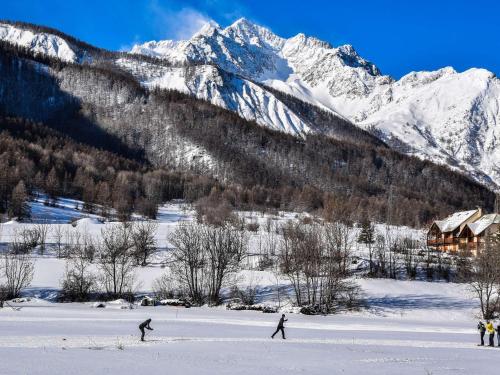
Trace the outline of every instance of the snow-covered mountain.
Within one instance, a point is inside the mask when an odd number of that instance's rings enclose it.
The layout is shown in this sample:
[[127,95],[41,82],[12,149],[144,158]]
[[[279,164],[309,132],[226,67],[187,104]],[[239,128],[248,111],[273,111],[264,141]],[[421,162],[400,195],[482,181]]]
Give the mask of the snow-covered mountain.
[[[483,183],[500,185],[500,151],[498,147],[500,116],[500,81],[494,74],[482,69],[472,69],[459,73],[448,67],[432,72],[412,72],[398,80],[382,74],[376,66],[359,56],[351,45],[333,47],[328,43],[301,34],[287,39],[279,37],[266,28],[254,24],[243,18],[224,29],[214,23],[209,23],[189,40],[151,42],[134,46],[131,52],[165,58],[174,63],[192,62],[215,65],[242,78],[245,82],[254,81],[284,92],[348,118],[361,127],[370,130],[399,150],[462,170]],[[259,123],[296,134],[311,130],[311,125],[298,122],[292,111],[288,113],[286,105],[263,108],[257,105],[268,99],[261,94],[262,101],[243,100],[227,107],[241,114],[255,108],[265,114],[256,118]],[[148,81],[150,85],[178,88],[186,83],[176,74]],[[201,94],[191,87],[190,92],[221,105],[218,92],[207,98],[207,85],[200,84]],[[243,91],[252,97],[259,86],[249,84]],[[289,119],[286,127],[278,123],[284,118]],[[206,82],[205,75],[203,80],[192,77],[193,82]]]
[[[170,64],[162,64],[124,54],[114,58],[113,62],[134,75],[144,86],[176,89],[236,112],[242,117],[273,129],[299,136],[312,132],[331,132],[320,126],[277,93],[276,89],[354,122],[402,152],[451,166],[490,186],[500,187],[500,152],[498,148],[500,113],[500,81],[493,73],[480,69],[472,69],[459,73],[448,67],[432,72],[412,72],[398,80],[382,74],[376,66],[363,58],[349,45],[334,47],[328,43],[300,34],[290,38],[283,38],[245,19],[241,19],[224,29],[214,23],[207,24],[188,41],[154,41],[134,46],[131,53],[166,59]],[[69,62],[79,62],[93,54],[73,40],[67,40],[59,34],[15,24],[0,23],[0,39]]]

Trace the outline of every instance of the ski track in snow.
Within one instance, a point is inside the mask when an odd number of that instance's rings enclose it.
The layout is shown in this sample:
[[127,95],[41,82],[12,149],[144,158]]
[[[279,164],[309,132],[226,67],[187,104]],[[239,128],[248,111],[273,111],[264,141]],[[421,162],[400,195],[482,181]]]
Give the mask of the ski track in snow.
[[[402,332],[431,333],[475,334],[475,329],[462,329],[445,327],[431,326],[416,327],[412,326],[394,326],[366,324],[354,323],[356,324],[342,323],[335,324],[321,323],[288,323],[287,328],[297,329],[339,331],[367,331]],[[229,325],[259,327],[274,327],[276,323],[263,321],[234,319],[229,320],[225,319],[182,318],[155,318],[155,322],[170,323],[191,323],[221,325]],[[136,322],[138,318],[97,318],[67,317],[10,317],[2,317],[2,321],[19,322],[111,322]]]
[[[283,340],[279,338],[274,339],[266,338],[236,337],[238,338],[218,337],[185,337],[153,336],[148,338],[145,342],[141,342],[137,336],[83,336],[71,336],[67,338],[59,336],[2,336],[0,343],[0,347],[5,348],[42,348],[54,347],[67,348],[100,349],[114,349],[121,345],[129,347],[132,346],[147,346],[171,343],[193,342],[196,343],[244,343],[248,342],[257,343],[279,343],[284,345],[303,344],[375,346],[389,346],[423,348],[436,348],[471,349],[471,343],[460,343],[449,341],[403,340],[373,339],[290,339]],[[488,350],[488,347],[478,347],[478,349]]]

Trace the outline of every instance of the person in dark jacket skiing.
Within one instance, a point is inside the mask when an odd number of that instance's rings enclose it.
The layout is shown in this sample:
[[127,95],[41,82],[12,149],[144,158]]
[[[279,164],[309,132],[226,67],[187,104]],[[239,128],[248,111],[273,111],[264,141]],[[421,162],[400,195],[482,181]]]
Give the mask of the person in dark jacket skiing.
[[479,321],[477,327],[478,330],[480,334],[481,344],[479,345],[484,346],[484,338],[486,330],[486,328],[483,322],[481,321]]
[[288,321],[285,318],[285,314],[282,314],[282,317],[281,317],[276,330],[271,337],[272,338],[274,339],[274,336],[281,330],[283,340],[284,339],[286,339],[284,329],[284,322]]
[[498,347],[500,347],[500,321],[497,325],[496,329],[497,335],[497,339]]
[[147,320],[140,324],[139,327],[139,328],[141,332],[141,341],[144,341],[145,331],[145,329],[152,330],[153,330],[150,326],[151,319],[147,319]]

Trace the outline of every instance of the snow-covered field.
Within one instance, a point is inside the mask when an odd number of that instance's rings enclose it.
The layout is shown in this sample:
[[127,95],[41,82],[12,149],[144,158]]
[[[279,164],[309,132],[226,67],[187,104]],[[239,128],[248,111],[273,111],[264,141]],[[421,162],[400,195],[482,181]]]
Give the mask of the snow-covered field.
[[[477,347],[477,334],[474,329],[474,303],[465,296],[462,288],[455,285],[437,283],[381,281],[374,280],[362,282],[373,305],[370,311],[323,317],[289,314],[286,326],[287,340],[283,341],[278,335],[273,341],[270,337],[280,315],[245,311],[227,311],[221,308],[138,307],[134,309],[121,309],[115,305],[109,305],[105,308],[92,308],[90,304],[60,304],[37,300],[16,304],[23,307],[18,311],[8,308],[0,309],[0,354],[3,359],[0,374],[121,374],[138,373],[207,374],[361,374],[463,374],[492,373],[498,367],[497,350]],[[151,325],[154,329],[143,344],[139,339],[138,324],[147,318],[152,318]]]
[[[287,340],[283,340],[277,335],[273,341],[270,337],[281,315],[247,311],[230,311],[220,308],[140,307],[108,303],[106,308],[94,308],[91,304],[55,303],[48,299],[32,298],[28,301],[13,303],[0,311],[0,374],[121,374],[138,373],[205,374],[453,374],[492,373],[500,364],[496,357],[499,349],[477,347],[478,337],[476,330],[478,305],[464,286],[446,282],[401,281],[374,279],[358,279],[368,305],[367,309],[330,316],[309,316],[293,313],[289,306],[283,309],[289,320],[286,324]],[[75,202],[64,201],[65,208],[49,209],[37,202],[32,205],[35,221],[50,217],[52,226],[62,225],[69,230],[82,230],[96,236],[104,225],[94,217],[82,218],[82,214],[74,209]],[[50,253],[37,257],[34,280],[26,295],[47,298],[57,289],[66,263]],[[161,250],[169,250],[168,236],[180,220],[193,220],[193,211],[177,202],[161,208],[156,239]],[[240,272],[240,283],[261,285],[260,300],[269,303],[276,303],[276,295],[273,291],[277,282],[273,273],[250,270]],[[149,292],[153,280],[164,272],[161,252],[155,257],[152,266],[138,268],[139,291]],[[27,224],[11,222],[3,225],[0,242],[9,242],[16,230]],[[139,342],[138,324],[147,318],[152,318],[153,331],[147,331],[146,342]],[[271,216],[245,213],[250,221],[258,222],[263,229]],[[256,252],[262,237],[260,231],[251,236],[251,251]],[[293,218],[296,214],[282,213],[270,219],[277,221]],[[79,217],[76,227],[67,224],[68,220]]]

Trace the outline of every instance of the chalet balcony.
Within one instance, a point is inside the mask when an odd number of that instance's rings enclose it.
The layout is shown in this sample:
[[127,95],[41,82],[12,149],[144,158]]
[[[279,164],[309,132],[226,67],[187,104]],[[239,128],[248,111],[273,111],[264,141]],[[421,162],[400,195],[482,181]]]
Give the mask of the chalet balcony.
[[443,243],[442,239],[428,239],[427,241],[427,245],[430,246],[435,246],[442,245]]
[[430,246],[439,246],[456,244],[460,243],[458,238],[436,238],[434,239],[428,239],[427,241],[427,245]]

